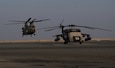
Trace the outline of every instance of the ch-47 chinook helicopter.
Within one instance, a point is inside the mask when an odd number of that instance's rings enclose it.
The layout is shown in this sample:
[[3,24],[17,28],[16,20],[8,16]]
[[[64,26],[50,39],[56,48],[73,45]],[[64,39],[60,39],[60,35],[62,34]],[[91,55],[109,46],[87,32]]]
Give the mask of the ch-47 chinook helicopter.
[[[86,41],[92,40],[91,39],[91,38],[89,34],[87,34],[81,33],[81,30],[77,28],[74,27],[80,27],[90,29],[96,29],[108,31],[112,31],[110,30],[99,28],[92,27],[86,26],[72,25],[74,24],[68,25],[64,25],[66,26],[62,25],[63,21],[62,22],[59,26],[49,27],[50,28],[45,31],[47,31],[56,30],[54,29],[59,29],[60,27],[61,31],[61,34],[56,35],[55,38],[56,36],[55,41],[58,41],[62,38],[64,40],[64,44],[68,44],[70,42],[79,42],[81,44]],[[70,28],[67,28],[68,27]],[[66,28],[66,29],[65,30],[65,28]]]
[[45,19],[39,20],[33,19],[32,21],[30,17],[28,20],[24,21],[10,21],[13,22],[23,22],[21,23],[10,23],[13,24],[24,24],[24,26],[22,28],[22,36],[28,35],[32,35],[30,36],[35,35],[36,29],[34,23],[35,22],[40,22],[49,20],[51,19]]

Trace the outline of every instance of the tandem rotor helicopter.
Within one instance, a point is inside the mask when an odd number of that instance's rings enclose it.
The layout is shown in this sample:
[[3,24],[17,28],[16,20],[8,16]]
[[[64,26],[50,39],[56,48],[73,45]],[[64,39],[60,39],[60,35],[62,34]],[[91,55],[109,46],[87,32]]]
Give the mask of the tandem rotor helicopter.
[[[66,26],[62,25],[62,23],[63,23],[64,19],[62,21],[61,24],[59,26],[49,27],[48,28],[41,28],[41,29],[47,29],[47,30],[44,31],[51,31],[56,29],[61,29],[61,34],[58,34],[53,37],[57,37],[55,38],[55,41],[58,41],[62,39],[64,40],[64,44],[68,44],[69,42],[79,42],[81,45],[83,42],[91,40],[91,36],[88,34],[81,33],[81,30],[77,28],[74,27],[82,27],[82,28],[87,28],[87,29],[98,29],[98,30],[111,31],[112,30],[102,29],[102,28],[89,27],[89,26],[79,26],[79,25],[73,25],[72,23],[71,25],[65,25]],[[66,27],[69,27],[69,28],[66,28]],[[49,28],[49,29],[48,29]]]
[[10,21],[13,22],[23,22],[21,23],[9,23],[12,24],[24,24],[24,26],[22,28],[22,36],[28,35],[32,35],[30,36],[35,35],[36,29],[34,23],[35,22],[40,22],[49,20],[51,19],[47,19],[37,20],[35,19],[31,20],[32,18],[27,19],[29,20],[23,21]]

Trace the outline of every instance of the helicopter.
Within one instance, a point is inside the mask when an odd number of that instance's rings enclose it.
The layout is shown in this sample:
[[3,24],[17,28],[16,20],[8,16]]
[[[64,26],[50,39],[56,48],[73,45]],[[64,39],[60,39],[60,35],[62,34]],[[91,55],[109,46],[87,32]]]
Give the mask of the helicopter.
[[10,21],[13,22],[23,22],[21,23],[9,23],[12,24],[24,24],[24,26],[22,28],[22,37],[26,35],[32,35],[30,36],[35,35],[37,34],[35,34],[36,30],[34,23],[35,22],[40,22],[49,20],[51,19],[47,19],[37,20],[36,19],[30,20],[33,18],[28,18],[28,20],[24,21]]
[[[88,41],[92,39],[90,35],[91,34],[86,34],[82,33],[80,29],[74,27],[80,27],[90,29],[95,29],[107,31],[112,31],[110,30],[99,28],[92,27],[86,26],[82,26],[70,24],[71,25],[64,25],[66,26],[62,25],[62,24],[64,20],[62,20],[61,24],[59,26],[49,27],[47,28],[50,28],[44,31],[51,31],[57,29],[61,29],[61,34],[58,34],[53,37],[57,37],[55,39],[56,42],[60,40],[61,40],[61,37],[64,41],[64,44],[68,44],[70,42],[79,42],[81,44],[86,41]],[[70,27],[68,28],[65,27]]]

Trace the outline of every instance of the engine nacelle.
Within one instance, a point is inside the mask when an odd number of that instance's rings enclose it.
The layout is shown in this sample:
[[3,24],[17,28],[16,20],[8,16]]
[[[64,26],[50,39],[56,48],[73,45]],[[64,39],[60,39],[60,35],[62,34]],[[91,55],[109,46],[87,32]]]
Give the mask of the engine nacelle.
[[91,40],[91,37],[87,37],[86,39],[85,37],[85,41],[87,41]]

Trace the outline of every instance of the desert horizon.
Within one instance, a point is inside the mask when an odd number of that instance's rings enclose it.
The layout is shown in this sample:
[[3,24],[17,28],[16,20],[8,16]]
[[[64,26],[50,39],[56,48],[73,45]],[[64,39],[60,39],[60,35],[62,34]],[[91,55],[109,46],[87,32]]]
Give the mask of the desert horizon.
[[[0,40],[0,43],[13,43],[26,42],[55,42],[54,39],[45,39],[47,40],[43,39],[39,40],[35,39],[37,40]],[[92,38],[91,42],[92,41],[107,41],[105,40],[110,41],[115,41],[115,38]],[[58,41],[61,42],[63,42],[63,40]]]

